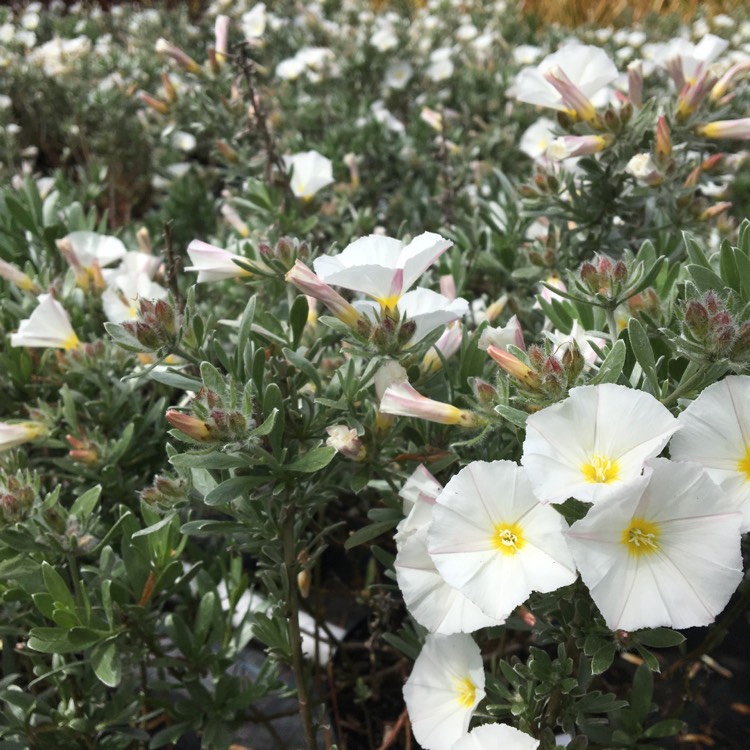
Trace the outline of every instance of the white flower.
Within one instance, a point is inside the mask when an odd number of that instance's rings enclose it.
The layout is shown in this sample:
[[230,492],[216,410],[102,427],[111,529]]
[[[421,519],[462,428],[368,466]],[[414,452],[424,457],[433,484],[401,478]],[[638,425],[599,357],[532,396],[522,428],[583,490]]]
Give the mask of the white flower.
[[20,321],[18,332],[11,334],[11,346],[16,347],[61,348],[67,350],[78,348],[80,342],[71,325],[67,313],[60,303],[49,294],[41,294],[38,298],[39,303],[28,319]]
[[389,88],[399,90],[404,89],[411,78],[413,74],[413,67],[407,62],[393,62],[387,69],[385,75],[385,83]]
[[435,635],[429,634],[403,690],[404,697],[415,737],[424,750],[450,750],[455,742],[467,733],[472,714],[484,695],[485,677],[480,649],[469,635]]
[[552,120],[545,117],[541,117],[532,124],[522,135],[519,144],[520,150],[535,160],[543,160],[546,155],[547,149],[552,141],[557,137],[557,131],[560,127]]
[[482,725],[477,727],[464,737],[459,740],[452,746],[451,750],[504,750],[537,750],[540,741],[508,725],[495,723]]
[[107,319],[111,322],[120,323],[124,321],[137,319],[139,310],[138,299],[144,299],[151,300],[167,298],[167,290],[157,283],[151,280],[147,273],[137,271],[119,274],[109,288],[102,293],[102,304]]
[[516,315],[513,315],[504,327],[487,327],[483,330],[478,343],[478,348],[486,352],[489,346],[493,346],[502,349],[506,349],[510,344],[522,349],[525,349],[522,329]]
[[525,68],[519,72],[514,85],[516,98],[521,101],[558,110],[572,110],[570,103],[565,101],[559,90],[549,82],[547,75],[556,76],[561,73],[584,97],[589,98],[616,79],[619,73],[615,65],[603,49],[594,46],[578,44],[569,44],[544,58],[536,68]]
[[542,502],[560,502],[570,497],[587,502],[598,502],[613,496],[624,485],[635,481],[641,475],[645,462],[659,453],[679,426],[677,421],[661,403],[648,393],[613,384],[572,388],[567,399],[529,416],[522,458],[535,492]]
[[[415,326],[414,332],[407,341],[403,343],[404,348],[415,345],[435,329],[457,320],[464,316],[468,311],[468,302],[462,298],[451,300],[436,292],[425,288],[418,288],[405,294],[399,298],[396,307],[402,321],[411,321]],[[354,306],[366,315],[373,321],[377,320],[378,303],[369,300],[356,302]]]
[[27,442],[32,441],[40,437],[45,437],[48,433],[47,429],[43,424],[30,421],[13,423],[0,422],[0,451],[7,450]]
[[490,618],[460,592],[447,584],[437,571],[427,551],[426,536],[436,498],[443,488],[424,466],[420,465],[407,480],[399,493],[404,500],[404,509],[407,515],[399,524],[396,536],[397,554],[394,565],[398,583],[408,610],[417,621],[433,633],[448,634],[463,632],[468,633],[484,627],[502,624],[502,621]]
[[669,447],[671,458],[680,461],[691,461],[702,465],[707,473],[729,496],[743,514],[743,531],[750,531],[750,376],[730,376],[708,387],[677,417],[682,429],[671,439]]
[[260,38],[264,35],[267,21],[266,7],[265,3],[259,3],[241,16],[241,26],[246,39],[253,40]]
[[311,199],[317,192],[334,181],[331,160],[316,151],[312,151],[283,156],[286,169],[292,173],[290,186],[295,196],[307,200]]
[[605,505],[593,506],[584,519],[575,522],[568,531],[569,543],[582,577],[610,629],[636,630],[641,628],[663,626],[681,628],[709,625],[725,606],[742,579],[741,536],[740,532],[741,514],[734,512],[731,502],[698,465],[657,459],[649,463],[651,471]]
[[[125,245],[117,237],[105,235],[90,231],[76,231],[69,234],[57,242],[59,248],[74,267],[78,264],[84,268],[89,268],[96,262],[101,266],[107,266],[123,258],[127,252]],[[69,253],[72,253],[73,258],[70,257]]]
[[398,38],[392,28],[388,27],[384,27],[377,30],[370,39],[370,44],[381,52],[385,52],[398,46]]
[[437,569],[446,582],[463,593],[487,615],[498,620],[504,619],[534,591],[548,592],[573,583],[576,578],[575,566],[563,536],[564,521],[554,508],[539,503],[522,468],[510,461],[474,461],[452,477],[437,499],[428,533],[428,551]]
[[640,153],[634,155],[629,161],[625,168],[625,171],[640,181],[650,185],[658,185],[663,179],[660,173],[657,165],[654,161],[650,153]]
[[243,276],[249,276],[250,272],[236,264],[234,260],[247,261],[245,258],[199,240],[193,240],[187,248],[187,252],[194,265],[184,268],[188,272],[198,272],[197,283],[215,281]]
[[377,235],[370,235],[354,241],[336,256],[322,256],[314,260],[314,271],[329,284],[364,293],[377,301],[385,309],[394,309],[400,298],[419,278],[453,243],[435,233],[425,232],[406,245],[398,239]]

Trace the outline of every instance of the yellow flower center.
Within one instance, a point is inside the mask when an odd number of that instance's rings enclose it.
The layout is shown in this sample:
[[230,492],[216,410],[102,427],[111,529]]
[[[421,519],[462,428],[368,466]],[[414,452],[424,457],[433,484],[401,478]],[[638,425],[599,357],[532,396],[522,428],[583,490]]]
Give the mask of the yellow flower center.
[[638,557],[639,556],[652,554],[660,550],[658,541],[661,534],[659,525],[651,521],[639,518],[634,518],[623,532],[621,539],[621,543],[625,545],[630,555]]
[[738,462],[737,467],[738,471],[745,475],[746,480],[750,481],[750,445],[746,447],[745,455]]
[[601,455],[596,454],[591,457],[589,462],[582,465],[581,470],[587,482],[608,484],[618,479],[620,469],[617,461]]
[[80,341],[76,334],[72,333],[62,344],[62,348],[66,350],[70,350],[78,348],[80,345]]
[[382,310],[386,312],[396,310],[400,295],[396,294],[389,297],[377,298],[377,301],[380,305]]
[[473,707],[476,699],[476,687],[469,677],[464,678],[456,681],[455,688],[456,690],[457,700],[460,705],[467,708]]
[[508,524],[501,523],[496,525],[492,539],[494,547],[502,553],[510,556],[514,555],[522,549],[525,544],[522,527],[518,523]]

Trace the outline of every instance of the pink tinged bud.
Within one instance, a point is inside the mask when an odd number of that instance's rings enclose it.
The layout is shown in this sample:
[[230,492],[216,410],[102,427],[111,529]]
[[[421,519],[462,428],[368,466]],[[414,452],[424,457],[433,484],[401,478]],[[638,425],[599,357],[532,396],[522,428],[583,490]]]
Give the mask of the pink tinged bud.
[[231,253],[224,249],[199,240],[192,240],[187,249],[188,256],[194,265],[185,268],[185,272],[198,272],[197,283],[216,281],[243,276],[251,276],[250,272],[238,265],[235,261],[247,261],[244,257]]
[[625,171],[634,177],[640,182],[652,187],[661,184],[663,178],[659,170],[658,166],[654,161],[650,153],[635,154],[626,165]]
[[437,423],[456,425],[468,428],[480,427],[485,421],[481,416],[470,411],[460,409],[452,405],[430,399],[421,395],[406,381],[387,388],[381,400],[380,407],[380,412],[399,416],[414,417]]
[[538,377],[534,370],[514,355],[507,351],[490,345],[487,350],[490,357],[507,373],[522,383],[531,386],[538,384]]
[[750,59],[738,63],[731,67],[718,81],[713,87],[710,94],[711,101],[715,102],[723,97],[726,93],[730,85],[736,77],[746,72],[750,71]]
[[164,416],[170,425],[186,435],[197,441],[206,441],[210,439],[210,432],[205,422],[192,415],[173,410],[168,410]]
[[174,44],[163,38],[159,38],[154,46],[157,53],[165,55],[172,58],[180,65],[190,72],[196,74],[201,74],[201,69],[197,62],[180,48]]
[[555,161],[559,161],[569,158],[595,154],[610,146],[614,139],[612,135],[587,135],[579,136],[571,135],[554,139],[547,148],[547,156]]
[[39,293],[40,287],[30,277],[14,265],[0,259],[0,278],[3,278],[13,283],[19,288],[24,291],[28,291],[34,293]]
[[439,283],[440,293],[449,300],[452,301],[456,299],[457,295],[455,280],[452,274],[440,276]]
[[225,60],[228,49],[228,35],[230,19],[227,15],[218,15],[215,22],[215,51],[217,63],[221,64]]
[[713,87],[716,82],[716,77],[707,70],[704,70],[694,83],[686,82],[683,86],[677,101],[676,113],[678,120],[685,120],[696,111]]
[[710,139],[723,139],[750,140],[750,117],[740,119],[716,121],[697,126],[696,130],[697,134]]
[[563,105],[567,108],[569,114],[574,114],[579,118],[591,124],[599,124],[599,119],[595,107],[580,89],[573,83],[558,65],[544,73],[544,78],[560,93]]
[[664,115],[660,115],[657,119],[655,146],[655,152],[658,161],[662,164],[672,155],[672,142],[668,124]]
[[348,153],[343,157],[343,161],[349,170],[351,186],[356,189],[360,184],[360,173],[359,173],[357,157],[354,153]]
[[218,151],[229,163],[239,163],[239,156],[236,150],[223,140],[216,140],[216,146]]
[[168,102],[175,102],[178,98],[177,92],[169,77],[168,72],[163,71],[161,75],[162,85],[165,97]]
[[294,265],[286,274],[285,279],[291,283],[303,293],[319,300],[327,307],[332,314],[347,325],[356,329],[361,318],[356,309],[330,286],[323,281],[301,261],[296,260]]
[[424,356],[420,365],[420,369],[423,375],[439,371],[443,365],[442,360],[446,360],[455,354],[461,346],[462,338],[462,329],[459,323],[446,328],[438,340]]
[[159,100],[145,92],[139,92],[138,96],[143,103],[161,114],[167,114],[169,110],[169,105],[165,102]]
[[359,438],[355,428],[350,428],[345,425],[335,425],[327,428],[326,431],[329,436],[326,441],[326,445],[333,448],[344,456],[356,462],[360,462],[366,459],[367,453],[366,449]]
[[708,221],[724,213],[730,209],[732,205],[732,203],[728,201],[724,201],[713,205],[701,212],[697,218],[700,221]]
[[628,79],[628,99],[633,106],[639,108],[642,106],[643,83],[643,76],[642,65],[639,60],[630,64],[627,69]]
[[225,203],[221,206],[220,211],[223,217],[238,233],[241,237],[246,238],[250,236],[250,230],[248,226],[235,211],[229,204]]

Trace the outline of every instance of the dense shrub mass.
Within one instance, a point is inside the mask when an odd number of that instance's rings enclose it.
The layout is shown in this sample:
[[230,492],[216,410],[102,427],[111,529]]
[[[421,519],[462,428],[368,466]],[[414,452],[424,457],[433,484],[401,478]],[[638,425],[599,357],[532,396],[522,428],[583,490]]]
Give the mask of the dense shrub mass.
[[[733,741],[716,725],[713,738],[681,711],[697,698],[712,650],[748,608],[746,533],[750,525],[750,204],[745,141],[750,140],[750,19],[742,13],[656,17],[626,26],[538,24],[545,9],[513,3],[229,2],[199,5],[86,7],[54,1],[0,8],[0,635],[0,750],[46,749],[262,746],[450,750],[656,747],[701,736],[726,748]],[[293,737],[276,721],[290,713],[297,718]]]

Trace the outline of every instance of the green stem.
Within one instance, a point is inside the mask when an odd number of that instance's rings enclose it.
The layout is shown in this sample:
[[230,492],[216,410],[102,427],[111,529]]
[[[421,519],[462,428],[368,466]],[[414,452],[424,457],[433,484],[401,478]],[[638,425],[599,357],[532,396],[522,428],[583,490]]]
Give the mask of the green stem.
[[182,358],[191,363],[196,365],[200,365],[202,360],[194,356],[183,349],[175,346],[176,347],[172,347],[172,354]]
[[316,750],[316,740],[302,650],[302,642],[299,624],[299,594],[296,583],[297,567],[295,529],[295,508],[293,500],[282,509],[282,542],[287,584],[288,623],[291,651],[292,668],[297,690],[299,709],[308,750]]
[[82,588],[82,583],[79,577],[77,563],[74,555],[69,553],[67,556],[67,562],[75,593],[77,602],[82,606],[86,600]]
[[705,376],[705,369],[702,365],[696,372],[685,381],[679,384],[672,393],[664,397],[661,401],[664,406],[668,406],[676,401],[681,396],[685,393],[693,389]]
[[617,343],[618,337],[617,321],[615,315],[615,309],[611,307],[605,308],[608,329],[613,346]]

